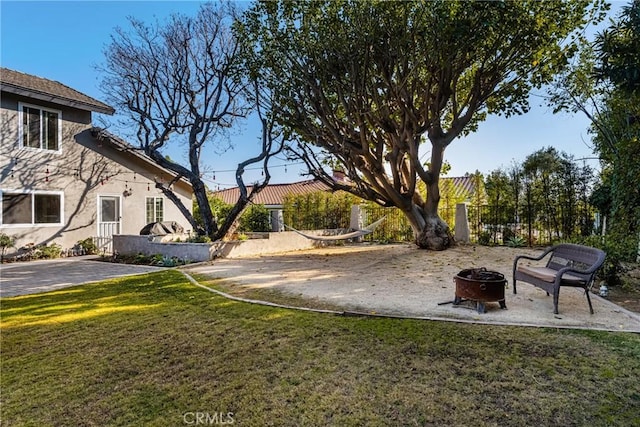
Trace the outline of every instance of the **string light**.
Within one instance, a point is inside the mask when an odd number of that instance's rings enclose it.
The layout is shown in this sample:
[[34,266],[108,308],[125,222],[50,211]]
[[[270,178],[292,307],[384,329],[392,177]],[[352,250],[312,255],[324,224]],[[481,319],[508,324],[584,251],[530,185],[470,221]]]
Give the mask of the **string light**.
[[[270,165],[269,168],[272,169],[284,167],[286,172],[286,170],[288,165],[292,165],[291,166],[304,164],[304,162],[294,162],[296,163],[291,163],[276,165]],[[215,178],[215,173],[219,173],[220,172],[225,173],[232,172],[236,172],[236,169],[231,169],[227,170],[217,170],[213,172],[214,180]],[[257,166],[255,167],[251,167],[243,169],[246,171],[255,170],[263,170],[263,166]]]
[[[133,189],[133,186],[137,184],[147,184],[147,191],[150,191],[150,184],[145,180],[140,182],[137,178],[137,172],[133,171],[126,171],[122,172],[109,172],[105,174],[100,174],[96,177],[104,187],[105,182],[125,182],[125,190]],[[236,172],[236,169],[231,169],[227,170],[217,170],[211,173],[213,180],[208,179],[206,175],[201,176],[202,180],[213,184],[212,187],[218,189],[235,187],[237,183],[224,183],[216,181],[218,172]],[[45,182],[50,182],[50,178],[55,171],[51,167],[47,165],[44,172],[40,173],[46,176],[43,177]],[[265,176],[264,166],[245,168],[245,171],[261,170],[261,176]],[[80,179],[82,175],[80,168],[74,168],[72,174],[75,179]],[[279,168],[283,168],[286,174],[288,171],[288,165],[286,164],[268,166],[272,169]],[[19,168],[14,167],[10,169],[10,177],[15,178],[16,174],[21,173]],[[116,177],[128,174],[133,174],[133,179],[119,179]],[[14,166],[19,164],[19,158],[12,158]],[[303,164],[303,162],[290,163],[293,165]],[[57,172],[63,176],[65,172]]]

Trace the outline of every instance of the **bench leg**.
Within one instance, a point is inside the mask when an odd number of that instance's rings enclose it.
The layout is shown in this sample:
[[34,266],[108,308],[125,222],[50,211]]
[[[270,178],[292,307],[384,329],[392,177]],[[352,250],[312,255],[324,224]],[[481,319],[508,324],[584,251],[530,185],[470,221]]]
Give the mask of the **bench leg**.
[[[554,314],[559,314],[558,306],[559,300],[559,287],[556,287],[554,290],[553,298],[554,310]],[[548,296],[548,291],[547,294]]]
[[589,306],[590,310],[590,314],[594,315],[594,309],[593,311],[592,303],[590,297],[590,292],[587,286],[586,288],[585,286],[585,290]]

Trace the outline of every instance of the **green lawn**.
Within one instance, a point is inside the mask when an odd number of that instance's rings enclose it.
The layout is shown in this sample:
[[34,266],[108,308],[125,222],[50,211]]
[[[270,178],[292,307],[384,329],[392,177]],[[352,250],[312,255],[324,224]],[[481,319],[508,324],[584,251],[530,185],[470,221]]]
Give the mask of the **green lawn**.
[[258,306],[226,300],[189,283],[178,271],[168,271],[34,295],[1,299],[1,346],[2,425],[13,426],[145,425],[154,426],[204,425],[195,422],[252,426],[273,425],[346,426],[395,425],[563,425],[640,425],[640,336],[631,334],[488,326],[407,320],[345,317]]

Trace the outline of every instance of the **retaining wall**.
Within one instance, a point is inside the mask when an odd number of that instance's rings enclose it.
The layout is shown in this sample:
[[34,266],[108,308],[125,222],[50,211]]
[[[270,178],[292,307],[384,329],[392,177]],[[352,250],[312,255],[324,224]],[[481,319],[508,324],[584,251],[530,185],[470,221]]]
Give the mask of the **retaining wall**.
[[[203,243],[187,243],[170,241],[179,238],[184,239],[184,236],[169,235],[165,236],[113,235],[113,250],[122,255],[134,255],[139,254],[150,255],[161,254],[169,258],[175,257],[196,262],[208,261],[216,257],[235,258],[308,249],[328,244],[324,242],[320,242],[306,238],[294,232],[278,232],[274,233],[263,233],[263,238],[238,241]],[[312,230],[304,233],[314,235],[323,235],[330,234],[325,230]]]

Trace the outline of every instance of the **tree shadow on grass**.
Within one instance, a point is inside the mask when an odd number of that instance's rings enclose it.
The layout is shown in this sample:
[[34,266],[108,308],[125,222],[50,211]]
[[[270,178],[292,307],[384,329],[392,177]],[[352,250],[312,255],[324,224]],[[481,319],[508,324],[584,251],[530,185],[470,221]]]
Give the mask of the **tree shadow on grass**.
[[114,279],[93,284],[82,285],[45,293],[11,297],[2,299],[2,317],[0,324],[2,328],[11,328],[64,323],[120,313],[128,313],[156,309],[164,305],[169,301],[174,302],[176,298],[189,298],[190,286],[188,282],[180,273],[173,271],[160,272]]

